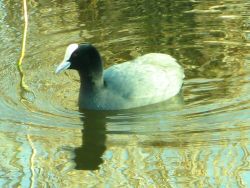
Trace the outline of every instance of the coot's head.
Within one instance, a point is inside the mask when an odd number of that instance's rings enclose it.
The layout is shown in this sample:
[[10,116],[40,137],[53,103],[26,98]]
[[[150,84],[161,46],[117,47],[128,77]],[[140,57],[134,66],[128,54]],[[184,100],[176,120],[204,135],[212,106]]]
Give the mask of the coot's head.
[[67,69],[74,69],[82,73],[86,76],[99,73],[102,73],[102,63],[100,55],[96,48],[93,45],[89,44],[71,44],[67,47],[63,62],[56,68],[58,69],[54,72],[59,73]]

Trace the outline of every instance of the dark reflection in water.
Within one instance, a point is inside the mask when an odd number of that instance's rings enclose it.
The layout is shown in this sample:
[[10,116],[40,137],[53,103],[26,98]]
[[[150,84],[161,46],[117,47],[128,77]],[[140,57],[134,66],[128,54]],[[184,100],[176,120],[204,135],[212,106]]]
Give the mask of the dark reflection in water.
[[[119,124],[122,124],[122,122],[126,122],[126,124],[130,124],[132,127],[143,119],[149,123],[151,119],[152,122],[158,122],[158,118],[150,117],[150,114],[158,113],[160,114],[167,111],[176,110],[181,109],[183,105],[183,96],[181,91],[178,95],[166,101],[159,103],[142,107],[140,107],[128,110],[110,111],[79,110],[85,115],[81,119],[83,123],[82,136],[82,145],[74,150],[75,156],[74,161],[76,164],[75,169],[80,170],[98,170],[100,165],[104,162],[102,158],[103,155],[106,150],[106,142],[107,134],[133,134],[132,130],[128,131],[122,130],[122,128],[116,131],[111,131],[107,130],[107,123],[113,122],[110,118],[117,119]],[[145,127],[141,130],[145,135],[150,133],[146,131],[147,129],[147,123],[142,126]],[[150,120],[147,121],[145,119],[148,115]],[[159,128],[156,124],[154,128]],[[138,130],[135,132],[140,133]],[[125,127],[128,128],[128,126]]]
[[82,146],[76,149],[75,150],[75,158],[74,160],[76,164],[76,169],[79,170],[97,170],[99,165],[103,162],[102,158],[101,158],[106,149],[105,143],[106,139],[106,113],[104,112],[92,111],[84,111],[84,116],[82,119],[83,123],[82,136]]

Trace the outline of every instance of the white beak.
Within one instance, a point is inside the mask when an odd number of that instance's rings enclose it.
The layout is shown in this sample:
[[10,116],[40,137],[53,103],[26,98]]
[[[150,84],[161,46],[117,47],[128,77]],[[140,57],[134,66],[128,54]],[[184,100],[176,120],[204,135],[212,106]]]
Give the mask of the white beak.
[[57,74],[65,70],[70,67],[71,63],[68,61],[63,61],[61,64],[60,63],[56,69],[55,73]]
[[73,52],[78,48],[78,44],[71,44],[67,47],[66,52],[64,58],[64,59],[61,64],[60,63],[58,67],[57,67],[55,72],[56,74],[61,72],[65,70],[70,67],[71,63],[68,61],[70,58]]

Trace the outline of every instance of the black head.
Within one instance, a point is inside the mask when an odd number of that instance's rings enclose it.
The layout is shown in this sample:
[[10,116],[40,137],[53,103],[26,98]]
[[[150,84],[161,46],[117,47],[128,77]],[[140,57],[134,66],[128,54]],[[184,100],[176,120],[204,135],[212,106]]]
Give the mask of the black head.
[[102,74],[102,69],[103,71],[102,65],[102,61],[99,53],[95,47],[93,45],[89,44],[71,44],[67,48],[63,62],[59,65],[56,71],[56,73],[62,72],[63,70],[68,69],[74,69],[78,71],[79,71],[80,75],[88,76],[92,76],[100,74]]
[[94,72],[102,71],[99,69],[103,67],[99,65],[103,64],[102,63],[100,55],[96,48],[93,45],[89,44],[80,44],[76,50],[72,53],[68,61],[71,63],[69,69],[74,69],[79,71],[83,73]]

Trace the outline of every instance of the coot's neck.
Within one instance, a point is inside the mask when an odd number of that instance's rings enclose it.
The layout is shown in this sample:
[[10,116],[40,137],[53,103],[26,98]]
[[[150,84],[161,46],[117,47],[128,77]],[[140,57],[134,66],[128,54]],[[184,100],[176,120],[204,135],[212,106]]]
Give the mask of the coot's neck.
[[104,85],[103,75],[102,72],[98,74],[93,75],[94,73],[91,75],[86,76],[84,73],[80,72],[79,72],[81,84],[81,89],[89,91],[95,91],[103,87]]
[[95,91],[103,87],[104,87],[103,72],[103,64],[100,55],[96,49],[92,49],[92,50],[89,54],[90,56],[88,60],[88,66],[84,67],[85,68],[79,71],[78,71],[80,76],[81,84],[81,89],[89,91]]

